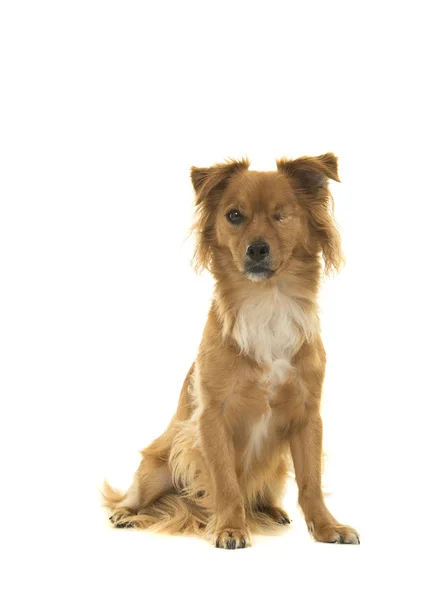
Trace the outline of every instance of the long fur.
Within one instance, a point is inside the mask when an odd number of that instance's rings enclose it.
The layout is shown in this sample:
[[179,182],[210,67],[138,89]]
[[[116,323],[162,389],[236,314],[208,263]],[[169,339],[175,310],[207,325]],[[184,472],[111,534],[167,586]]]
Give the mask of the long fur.
[[[249,531],[273,530],[290,522],[286,512],[280,506],[289,465],[292,457],[299,489],[299,498],[310,532],[319,541],[360,542],[356,531],[337,522],[326,508],[321,492],[322,424],[319,412],[325,365],[325,354],[320,335],[317,298],[323,267],[326,272],[339,269],[343,260],[328,184],[329,178],[338,181],[336,156],[330,153],[321,156],[277,161],[277,172],[249,171],[249,160],[229,161],[206,169],[192,168],[191,176],[195,192],[195,269],[209,269],[215,280],[214,298],[197,356],[184,381],[176,413],[165,432],[142,452],[143,458],[127,493],[116,491],[106,482],[103,490],[104,504],[111,513],[111,522],[118,527],[136,527],[165,532],[202,533],[213,538],[217,547],[240,548],[250,545]],[[256,265],[248,248],[263,243],[269,254]]]

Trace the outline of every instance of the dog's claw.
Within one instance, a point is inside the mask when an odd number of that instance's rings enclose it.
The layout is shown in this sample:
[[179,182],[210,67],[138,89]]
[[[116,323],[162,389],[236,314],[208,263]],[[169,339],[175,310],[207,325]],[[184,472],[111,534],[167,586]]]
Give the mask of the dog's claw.
[[230,549],[231,550],[249,547],[250,543],[248,535],[238,530],[223,530],[215,539],[215,547],[218,548]]
[[227,540],[226,545],[228,550],[229,549],[236,549],[236,541],[233,537],[232,539]]
[[320,542],[339,544],[345,544],[356,545],[360,543],[360,539],[358,533],[351,527],[335,523],[316,524],[310,523],[308,526],[309,530],[315,539]]
[[131,528],[133,527],[132,523],[127,522],[121,523],[120,522],[114,525],[116,526],[114,527],[119,528]]

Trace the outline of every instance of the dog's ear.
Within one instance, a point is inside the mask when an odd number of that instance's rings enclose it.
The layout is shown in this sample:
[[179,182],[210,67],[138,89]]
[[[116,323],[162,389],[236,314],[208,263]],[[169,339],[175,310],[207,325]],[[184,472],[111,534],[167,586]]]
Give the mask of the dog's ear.
[[339,182],[338,172],[337,157],[332,153],[327,153],[322,155],[314,157],[309,157],[305,156],[294,160],[280,159],[276,162],[278,170],[284,173],[293,180],[296,185],[302,189],[311,192],[315,192],[328,184],[328,179],[332,179]]
[[196,195],[195,199],[196,211],[194,224],[192,229],[196,237],[196,245],[193,260],[193,265],[196,271],[200,271],[204,269],[211,269],[212,256],[216,241],[215,226],[218,201],[233,175],[249,168],[249,159],[243,159],[239,161],[230,160],[222,164],[217,164],[209,168],[191,167],[191,178]]
[[308,219],[311,235],[318,243],[324,259],[326,273],[334,270],[338,271],[343,263],[340,236],[333,216],[333,201],[328,188],[329,179],[339,182],[337,159],[332,152],[314,157],[305,156],[294,160],[281,159],[276,162],[278,170],[286,175],[295,191],[298,200],[305,209]]
[[209,197],[221,193],[226,187],[230,178],[236,173],[249,167],[249,163],[248,159],[242,159],[239,161],[233,160],[229,160],[225,163],[221,164],[217,164],[208,168],[191,167],[191,179],[196,195],[195,204],[197,205]]

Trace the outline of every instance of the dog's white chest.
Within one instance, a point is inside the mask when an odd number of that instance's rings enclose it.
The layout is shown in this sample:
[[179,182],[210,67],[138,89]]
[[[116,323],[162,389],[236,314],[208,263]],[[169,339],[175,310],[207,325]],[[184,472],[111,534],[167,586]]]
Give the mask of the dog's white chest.
[[253,357],[260,364],[270,365],[273,379],[279,380],[286,369],[286,362],[290,361],[299,348],[304,337],[311,337],[313,329],[313,323],[310,315],[305,312],[295,299],[291,298],[276,288],[268,290],[263,290],[244,300],[238,312],[232,335],[243,353]]

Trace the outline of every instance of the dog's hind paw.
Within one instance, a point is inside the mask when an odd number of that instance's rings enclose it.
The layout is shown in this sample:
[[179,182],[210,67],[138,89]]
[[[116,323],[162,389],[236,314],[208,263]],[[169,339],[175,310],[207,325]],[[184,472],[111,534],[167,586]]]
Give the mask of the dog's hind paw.
[[120,508],[114,511],[113,513],[109,518],[110,523],[116,528],[129,528],[134,527],[131,518],[132,514],[129,510]]
[[268,506],[257,507],[257,511],[270,517],[275,524],[284,525],[288,525],[292,522],[286,511],[279,507],[275,506]]

